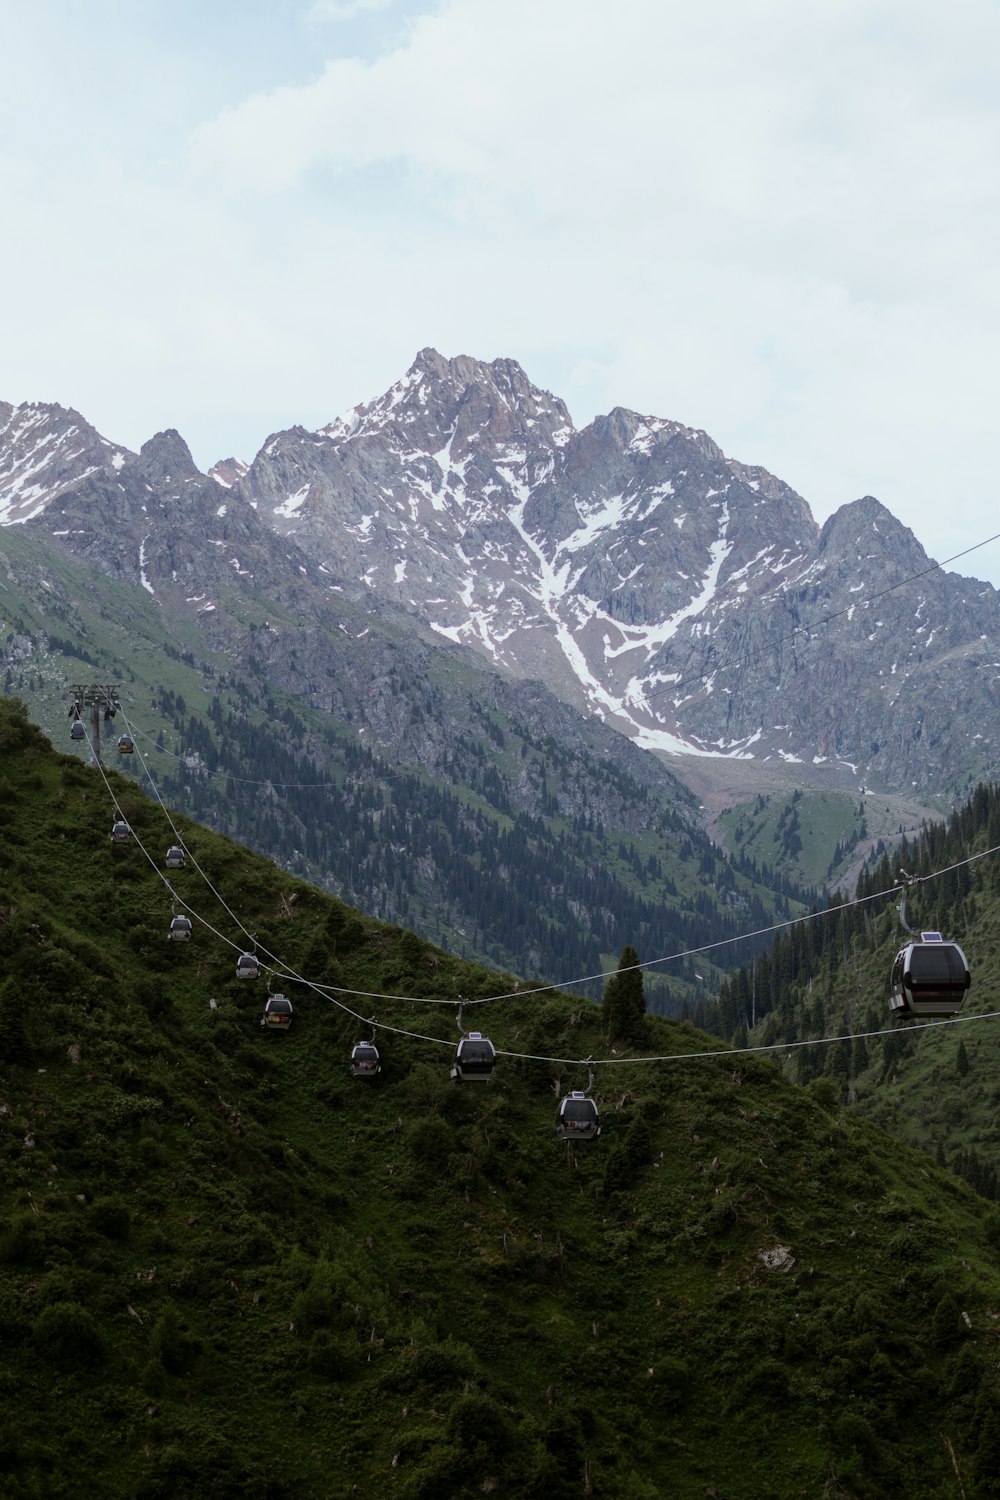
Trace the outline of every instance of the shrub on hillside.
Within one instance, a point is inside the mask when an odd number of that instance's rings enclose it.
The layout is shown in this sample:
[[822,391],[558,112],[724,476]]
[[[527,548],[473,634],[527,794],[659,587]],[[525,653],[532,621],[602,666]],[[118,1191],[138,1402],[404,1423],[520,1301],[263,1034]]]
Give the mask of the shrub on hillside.
[[40,1356],[48,1362],[60,1368],[71,1369],[80,1366],[91,1367],[103,1361],[105,1353],[103,1336],[94,1318],[85,1308],[74,1302],[55,1302],[44,1308],[35,1322],[32,1337]]

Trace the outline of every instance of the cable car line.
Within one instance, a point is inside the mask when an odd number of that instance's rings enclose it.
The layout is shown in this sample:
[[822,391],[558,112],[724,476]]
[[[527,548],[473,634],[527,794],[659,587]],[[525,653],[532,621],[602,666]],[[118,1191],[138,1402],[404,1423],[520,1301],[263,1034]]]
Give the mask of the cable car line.
[[497,1048],[496,1055],[520,1060],[595,1067],[619,1064],[651,1064],[724,1057],[743,1057],[756,1054],[786,1051],[899,1034],[906,1031],[918,1031],[970,1022],[1000,1019],[1000,1010],[952,1017],[946,1020],[930,1020],[913,1024],[834,1036],[730,1048],[708,1048],[700,1051],[642,1056],[619,1056],[607,1058],[572,1058],[523,1053]]
[[[920,1031],[967,1022],[1000,1019],[1000,1010],[926,1021],[860,1032],[841,1033],[836,1036],[787,1041],[732,1048],[710,1048],[680,1053],[659,1054],[636,1057],[624,1055],[601,1058],[575,1058],[526,1053],[490,1046],[495,1057],[504,1057],[520,1061],[533,1061],[562,1066],[608,1067],[623,1064],[641,1065],[701,1060],[708,1058],[751,1056],[828,1045],[860,1039],[866,1040],[909,1031]],[[282,965],[282,975],[306,986],[355,1019],[376,1030],[453,1049],[455,1045],[448,1040],[423,1034],[360,1014],[328,993],[328,989],[307,979],[275,956],[268,954]],[[158,876],[178,902],[214,935],[233,948],[240,948],[218,930],[175,892],[138,836],[134,835],[137,843]],[[821,912],[811,913],[759,931],[764,932],[833,914],[864,902],[893,894],[902,887],[896,885],[886,890]],[[1000,851],[1000,845],[919,877],[907,877],[910,884],[923,883]],[[466,996],[461,1001],[437,1000],[427,1002],[458,1005],[459,1023],[462,1005],[487,1003],[491,1000],[524,997],[540,990],[515,991],[471,1002]],[[192,862],[224,908],[247,936],[249,932],[230,909],[192,855]],[[385,994],[373,997],[404,1003],[419,998]],[[117,802],[103,769],[98,763],[110,796],[117,809]],[[168,810],[157,794],[157,800],[179,839]],[[691,952],[704,952],[708,947],[720,946],[738,939],[726,939]],[[368,993],[344,989],[340,992],[369,998]],[[559,986],[549,985],[538,989],[552,990]],[[660,958],[649,963],[666,962]],[[633,966],[642,969],[647,964]]]
[[[640,971],[704,954],[719,948],[770,935],[805,922],[833,915],[860,905],[890,896],[903,887],[898,883],[885,890],[849,900],[821,911],[806,913],[764,927],[656,958],[641,961],[631,968]],[[518,987],[513,990],[474,999],[465,998],[465,1005],[481,1005],[539,994],[570,990],[576,986],[603,981],[620,972],[616,968],[581,977],[529,987]],[[325,985],[303,980],[318,992],[332,999],[337,995],[350,995],[359,999],[397,1001],[416,1004],[453,1005],[457,1002],[449,997],[412,996],[355,990],[349,986]],[[918,884],[951,872],[1000,851],[1000,844],[926,875],[908,877],[911,884]],[[253,941],[253,936],[227,904],[192,855],[192,861],[213,894],[247,938]],[[183,841],[160,795],[149,769],[140,752],[140,759],[157,799],[179,844]],[[261,950],[278,965],[283,961],[266,949]],[[122,710],[127,726],[133,730]]]
[[[791,1052],[809,1047],[827,1047],[845,1041],[868,1040],[879,1037],[889,1037],[905,1032],[927,1031],[942,1026],[954,1026],[964,1022],[982,1022],[1000,1019],[1000,1011],[988,1011],[968,1016],[953,1016],[945,1020],[927,1020],[904,1026],[892,1026],[864,1032],[846,1032],[835,1037],[816,1037],[803,1040],[756,1044],[750,1047],[710,1047],[697,1052],[663,1053],[635,1058],[625,1055],[608,1058],[556,1058],[545,1053],[525,1053],[499,1047],[493,1047],[496,1058],[508,1058],[523,1062],[542,1062],[563,1067],[585,1067],[589,1070],[600,1067],[612,1067],[623,1064],[643,1065],[701,1061],[706,1058],[746,1058],[750,1056],[779,1052]],[[434,1037],[374,1019],[369,1016],[363,1016],[327,993],[325,989],[309,980],[287,965],[282,965],[284,976],[294,980],[326,999],[350,1016],[370,1027],[374,1031],[383,1031],[413,1041],[426,1041],[440,1047],[453,1048],[454,1044],[446,1038]],[[989,849],[922,876],[910,876],[910,883],[923,883],[949,871],[977,861],[1000,850],[1000,845]],[[211,933],[234,949],[239,947],[221,933],[181,897],[176,898]],[[828,912],[812,912],[777,925],[783,927],[795,926],[796,922],[805,921],[842,910],[862,901],[847,901],[837,907],[829,907]],[[174,896],[174,890],[139,837],[135,834],[135,840],[153,869]],[[449,1001],[435,1002],[435,1004],[459,1005],[459,1015],[463,1004],[486,1004],[486,1000],[472,1002],[467,998],[459,1002]],[[860,900],[873,900],[895,892],[901,886],[895,885],[887,891],[877,892]],[[226,909],[229,909],[192,856],[192,862]],[[512,992],[505,996],[494,996],[488,999],[510,999],[539,992]],[[389,1001],[408,1001],[408,996],[387,995],[378,997]],[[113,802],[118,805],[104,771],[100,768],[103,779]],[[169,812],[162,800],[157,798],[166,816],[173,827]],[[229,912],[243,932],[249,934],[233,913]],[[345,991],[351,995],[364,996],[364,992]],[[543,986],[547,990],[557,989],[555,986]],[[725,943],[736,939],[724,939]]]
[[[278,978],[293,980],[316,992],[356,1020],[393,1034],[454,1049],[453,1042],[374,1020],[353,1009],[324,991],[268,950],[261,947],[261,951],[281,966],[280,970],[268,970]],[[154,871],[173,897],[191,916],[216,937],[233,949],[240,951],[241,944],[235,943],[198,912],[191,904],[178,895],[161,871],[157,862],[138,836],[132,835]],[[244,934],[252,939],[252,935],[226,903],[192,854],[192,863],[222,906]],[[176,836],[180,837],[168,810],[157,792],[157,800]],[[113,790],[101,766],[102,776],[111,799],[117,805]],[[400,1000],[407,997],[385,996],[380,998]],[[343,993],[363,995],[363,992],[347,990]]]
[[[821,911],[807,913],[751,931],[641,962],[631,968],[639,971],[709,952],[717,948],[765,936],[807,922],[834,915],[866,903],[891,896],[902,888],[899,882],[885,890],[849,900]],[[456,1000],[446,997],[411,996],[357,990],[347,986],[323,985],[296,975],[296,979],[337,1004],[360,1021],[369,1020],[335,998],[339,995],[394,1002],[439,1005],[456,1005]],[[578,978],[504,992],[493,995],[463,1000],[464,1005],[481,1005],[557,991],[566,991],[574,986],[607,979],[620,972],[618,968]],[[1000,852],[998,845],[923,876],[908,877],[911,884],[923,883]],[[192,862],[216,898],[246,937],[253,941],[253,936],[228,905],[192,855]],[[178,841],[183,841],[151,777],[155,795]],[[277,964],[287,968],[278,956],[263,947],[263,952]],[[239,947],[228,939],[224,939],[230,946]],[[151,859],[155,869],[160,874],[158,865]]]

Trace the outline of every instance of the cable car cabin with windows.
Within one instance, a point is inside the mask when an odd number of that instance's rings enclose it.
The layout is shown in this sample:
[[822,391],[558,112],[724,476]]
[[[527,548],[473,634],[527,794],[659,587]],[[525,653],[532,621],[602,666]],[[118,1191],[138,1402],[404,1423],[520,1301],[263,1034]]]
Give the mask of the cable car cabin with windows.
[[582,1091],[572,1091],[561,1100],[557,1114],[556,1130],[559,1138],[587,1140],[595,1137],[600,1134],[600,1126],[598,1120],[598,1108],[596,1102]]
[[381,1064],[379,1052],[374,1043],[366,1041],[355,1044],[352,1050],[350,1058],[350,1072],[353,1077],[369,1079],[374,1079],[381,1073]]
[[178,845],[171,845],[166,852],[165,861],[166,867],[170,869],[175,869],[184,867],[185,863],[185,853],[182,847]]
[[960,1010],[971,983],[969,967],[962,949],[956,944],[944,940],[939,932],[922,932],[919,939],[908,943],[897,955],[891,970],[889,1006],[892,1013],[918,1018],[952,1016]]
[[456,1082],[488,1082],[492,1074],[496,1058],[495,1048],[490,1040],[479,1033],[474,1031],[462,1037],[457,1046],[451,1076]]
[[131,736],[123,734],[119,737],[117,747],[120,754],[132,754],[134,751],[134,742]]
[[113,825],[111,833],[111,838],[114,843],[127,843],[131,835],[130,825],[124,819],[119,819]]
[[239,958],[236,965],[236,975],[238,979],[249,980],[254,980],[259,977],[260,965],[255,955],[251,953],[242,953]]
[[86,731],[82,720],[77,719],[72,722],[70,733],[73,740],[78,741],[83,741],[86,737]]
[[179,941],[189,941],[192,935],[193,927],[191,919],[184,915],[177,915],[172,918],[168,935],[168,940]]
[[288,1030],[291,1024],[293,1015],[293,1008],[291,1003],[283,994],[277,993],[267,999],[260,1024],[262,1028],[275,1033],[280,1033]]

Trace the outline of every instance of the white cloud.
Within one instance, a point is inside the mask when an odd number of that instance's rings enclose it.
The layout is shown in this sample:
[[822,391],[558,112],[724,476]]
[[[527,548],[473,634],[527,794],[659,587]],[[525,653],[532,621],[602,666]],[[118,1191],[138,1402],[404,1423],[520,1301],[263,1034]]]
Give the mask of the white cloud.
[[305,14],[306,24],[319,25],[353,19],[360,15],[386,10],[392,6],[395,0],[314,0]]
[[[143,115],[144,70],[132,68],[133,100],[72,94],[72,116],[59,114],[65,59],[45,78],[45,152],[23,128],[6,143],[0,115],[0,169],[19,232],[0,245],[0,275],[18,293],[6,315],[0,396],[72,400],[116,438],[135,443],[156,426],[179,425],[207,465],[224,450],[249,455],[273,428],[296,421],[315,425],[389,385],[423,344],[484,357],[516,356],[536,381],[564,395],[579,422],[618,403],[705,427],[732,455],[768,466],[801,491],[820,517],[863,492],[875,492],[939,558],[993,530],[994,403],[1000,334],[994,248],[1000,225],[994,166],[1000,144],[1000,11],[983,0],[957,0],[946,18],[926,1],[705,0],[697,7],[643,0],[444,0],[433,9],[392,8],[394,42],[372,57],[333,55],[351,29],[318,24],[364,17],[351,0],[295,13],[312,21],[306,51],[269,68],[262,53],[216,88],[196,9],[180,6],[192,56],[152,68],[156,111]],[[110,36],[78,37],[82,73]],[[974,566],[1000,580],[1000,558],[980,554]],[[274,45],[291,35],[286,4]]]

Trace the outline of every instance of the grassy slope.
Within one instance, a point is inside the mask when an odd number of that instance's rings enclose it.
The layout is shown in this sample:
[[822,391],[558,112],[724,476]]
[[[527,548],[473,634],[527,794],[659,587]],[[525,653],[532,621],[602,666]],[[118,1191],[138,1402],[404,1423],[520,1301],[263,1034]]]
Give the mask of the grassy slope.
[[[257,1026],[263,988],[232,978],[234,950],[202,928],[188,946],[166,943],[171,899],[138,847],[110,848],[111,807],[99,776],[51,749],[9,703],[0,703],[0,1024],[5,1045],[0,1071],[0,1336],[0,1488],[5,1497],[345,1496],[578,1496],[608,1496],[979,1495],[989,1491],[1000,1278],[999,1216],[961,1183],[753,1059],[714,1058],[693,1028],[649,1019],[649,1053],[706,1052],[704,1058],[645,1066],[624,1056],[597,1074],[604,1135],[572,1154],[555,1140],[553,1077],[581,1086],[583,1069],[503,1057],[488,1088],[459,1090],[447,1080],[453,1009],[362,999],[357,1006],[442,1043],[380,1035],[388,1077],[374,1088],[348,1078],[347,1049],[363,1028],[313,991],[286,979],[298,1016],[288,1038],[268,1040]],[[184,825],[197,860],[261,944],[321,982],[447,998],[504,991],[508,983],[362,918],[218,836]],[[561,996],[509,1000],[478,1011],[500,1049],[550,1057],[608,1056],[596,1006]],[[158,855],[172,838],[161,811],[116,779],[124,809],[145,846]],[[244,937],[190,866],[173,878],[197,912],[239,946]],[[780,1246],[795,1259],[784,1271],[761,1258]]]
[[904,830],[913,833],[930,814],[913,801],[891,793],[828,791],[807,789],[780,796],[761,795],[720,812],[716,821],[727,848],[735,854],[744,854],[763,868],[780,869],[785,875],[811,887],[830,888],[842,882],[851,889],[861,860],[881,840],[892,845]]

